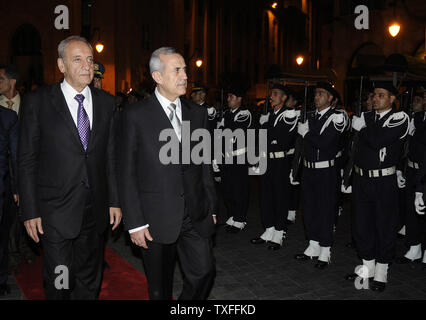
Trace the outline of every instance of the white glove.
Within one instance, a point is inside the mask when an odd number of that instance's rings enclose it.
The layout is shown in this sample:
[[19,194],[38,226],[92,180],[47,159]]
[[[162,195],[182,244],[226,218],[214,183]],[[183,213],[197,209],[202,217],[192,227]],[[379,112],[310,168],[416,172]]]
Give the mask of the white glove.
[[409,130],[408,134],[411,136],[413,136],[415,132],[416,128],[415,129],[414,119],[412,119],[409,124]]
[[397,178],[398,188],[402,189],[406,187],[405,186],[406,181],[402,174],[402,171],[398,170],[397,171]]
[[217,123],[217,127],[219,130],[220,127],[224,127],[225,126],[224,119],[223,117],[221,121]]
[[260,125],[262,125],[267,122],[269,121],[269,113],[265,115],[261,115],[260,119],[259,120]]
[[352,120],[352,128],[357,131],[359,131],[365,127],[366,127],[365,119],[364,118],[364,114],[362,113],[361,117],[354,116]]
[[217,160],[215,159],[213,159],[212,163],[213,171],[217,173],[218,172],[220,172],[220,170],[217,164]]
[[341,192],[347,194],[351,194],[352,192],[352,186],[348,186],[346,189],[342,183],[341,188]]
[[298,132],[303,138],[309,131],[309,124],[307,120],[303,123],[299,122],[298,125]]
[[293,173],[292,169],[289,176],[290,182],[292,185],[299,185],[300,183],[294,180],[293,179]]
[[416,192],[415,195],[415,201],[414,203],[416,211],[419,215],[424,215],[425,213],[424,211],[426,207],[425,208],[423,197],[423,193],[419,192]]

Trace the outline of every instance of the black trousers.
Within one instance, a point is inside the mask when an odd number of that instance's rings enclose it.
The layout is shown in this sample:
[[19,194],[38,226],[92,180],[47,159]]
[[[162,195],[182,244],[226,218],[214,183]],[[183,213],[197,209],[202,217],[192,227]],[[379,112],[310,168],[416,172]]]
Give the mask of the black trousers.
[[[92,300],[97,299],[100,291],[102,276],[102,267],[104,248],[103,244],[104,236],[99,234],[96,229],[96,223],[95,218],[90,201],[90,195],[86,204],[81,230],[77,238],[73,239],[60,239],[59,235],[55,233],[54,238],[49,238],[49,234],[42,235],[43,259],[43,278],[46,300]],[[60,268],[56,269],[59,266],[65,266],[68,270],[68,289],[58,288],[58,283],[62,283],[58,277],[64,275]]]
[[406,245],[411,246],[421,244],[423,245],[423,249],[426,250],[426,220],[424,215],[419,215],[415,210],[414,204],[415,196],[416,175],[418,174],[418,170],[409,167],[407,168],[406,177],[405,200],[403,203],[406,208]]
[[362,177],[354,173],[353,182],[353,199],[352,232],[359,255],[362,259],[369,260],[375,259],[377,263],[390,263],[394,256],[395,246],[398,224],[398,208],[399,202],[396,176],[392,175],[384,177],[372,178]]
[[284,158],[280,159],[268,159],[268,164],[266,173],[260,177],[261,184],[260,201],[261,217],[262,223],[265,228],[273,227],[277,230],[287,230],[287,218],[290,199],[290,188],[289,179],[290,169],[288,160]]
[[11,218],[7,211],[4,210],[4,197],[0,196],[0,209],[3,212],[0,212],[0,285],[6,284],[8,277],[8,259],[9,237],[9,232],[11,224]]
[[302,211],[307,240],[319,241],[320,246],[329,247],[333,245],[333,226],[335,221],[337,202],[337,189],[336,185],[338,181],[337,173],[335,168],[312,169],[303,167],[301,187],[302,193]]
[[178,300],[203,300],[207,299],[215,277],[215,264],[212,247],[211,239],[201,237],[192,226],[191,219],[187,216],[183,222],[180,234],[176,242],[171,244],[164,244],[153,242],[148,242],[148,249],[141,248],[145,272],[148,282],[148,289],[150,300],[172,300],[173,286],[173,277],[177,254],[183,274],[183,290]]
[[249,182],[248,169],[247,165],[231,164],[222,166],[222,175],[223,195],[225,204],[229,217],[233,216],[233,220],[237,222],[246,222],[246,218],[247,214],[249,197]]

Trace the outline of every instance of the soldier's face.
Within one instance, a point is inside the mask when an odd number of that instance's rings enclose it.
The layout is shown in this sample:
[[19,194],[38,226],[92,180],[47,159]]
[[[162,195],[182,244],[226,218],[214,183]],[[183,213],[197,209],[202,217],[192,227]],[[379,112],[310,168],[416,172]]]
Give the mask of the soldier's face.
[[321,88],[317,88],[316,90],[315,88],[315,93],[314,102],[317,109],[322,109],[327,108],[331,104],[333,97],[327,90]]
[[419,96],[416,96],[413,98],[412,109],[415,112],[422,111],[423,109],[423,98]]
[[278,89],[272,89],[271,94],[271,104],[273,108],[280,106],[282,106],[287,98],[287,95],[282,91]]
[[386,89],[380,88],[376,88],[374,91],[373,105],[373,109],[379,111],[387,109],[389,109],[392,105],[395,99],[395,96],[390,94]]
[[286,107],[290,107],[291,108],[295,107],[297,102],[295,98],[291,96],[289,96],[285,103]]
[[85,43],[81,41],[72,41],[65,47],[64,58],[58,58],[58,66],[60,70],[64,75],[65,80],[76,90],[80,92],[88,85],[92,82],[94,74],[93,55],[91,48]]
[[102,89],[102,79],[100,78],[96,78],[96,76],[93,80],[93,85],[95,88]]
[[227,97],[228,106],[232,109],[234,109],[240,106],[242,98],[240,97],[238,97],[233,94],[229,93]]
[[369,111],[373,109],[373,101],[374,93],[370,93],[369,92],[368,97],[366,101],[367,110],[369,110]]
[[171,101],[173,101],[179,97],[186,94],[187,84],[186,64],[183,58],[180,54],[172,54],[168,55],[160,54],[159,57],[162,62],[164,67],[162,72],[156,70],[153,74],[154,80],[156,81],[160,91],[165,97]]

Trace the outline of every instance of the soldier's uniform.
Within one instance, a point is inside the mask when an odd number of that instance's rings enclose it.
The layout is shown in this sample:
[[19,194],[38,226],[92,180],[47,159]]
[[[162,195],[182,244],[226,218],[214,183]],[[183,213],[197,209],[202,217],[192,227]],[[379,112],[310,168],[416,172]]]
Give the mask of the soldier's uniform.
[[[261,118],[261,129],[267,129],[267,152],[260,155],[267,158],[267,170],[260,178],[260,199],[261,221],[266,230],[260,237],[250,240],[254,245],[271,241],[267,249],[276,250],[280,248],[282,244],[282,240],[287,231],[287,218],[290,201],[290,183],[288,178],[290,173],[291,165],[289,158],[292,148],[294,153],[294,146],[297,133],[297,123],[300,116],[300,111],[293,108],[287,108],[283,106],[278,111],[272,110]],[[281,85],[276,85],[271,89],[279,89],[286,93],[287,89]]]
[[423,262],[426,263],[426,244],[425,223],[425,217],[417,214],[414,207],[414,203],[417,179],[420,174],[420,167],[426,152],[426,111],[415,112],[410,124],[409,136],[409,146],[407,160],[406,177],[406,199],[405,203],[406,207],[406,243],[410,248],[403,258],[397,259],[397,263],[407,263],[413,261],[422,259],[422,243],[424,252]]
[[[233,110],[229,109],[225,112],[221,122],[217,128],[224,130],[228,129],[234,132],[239,129],[244,132],[245,139],[242,141],[233,137],[227,142],[223,140],[223,145],[224,149],[223,154],[224,158],[221,167],[221,176],[223,195],[226,208],[228,213],[227,228],[227,232],[235,233],[241,230],[245,227],[248,207],[249,191],[249,168],[246,157],[247,151],[247,129],[251,126],[252,118],[250,111],[240,107]],[[229,92],[239,97],[244,97],[244,92],[239,89],[234,89]],[[232,161],[231,165],[226,163]]]
[[[393,259],[397,231],[398,217],[398,191],[396,169],[402,154],[404,140],[408,133],[409,119],[408,114],[391,109],[380,113],[374,111],[364,112],[365,127],[359,130],[359,142],[354,161],[354,173],[352,185],[353,195],[353,218],[352,231],[358,253],[362,260],[364,268],[357,269],[356,273],[366,269],[368,274],[358,274],[364,278],[375,278],[371,288],[376,291],[383,291],[387,280],[387,273],[388,265]],[[396,96],[396,89],[389,83],[375,83],[375,88],[382,88]]]
[[[336,168],[336,156],[339,150],[339,142],[342,134],[346,126],[346,120],[342,113],[336,110],[330,106],[320,112],[316,111],[317,110],[308,112],[308,116],[309,130],[303,138],[303,167],[301,184],[302,200],[302,212],[304,221],[306,236],[309,241],[309,245],[303,254],[299,254],[294,257],[298,260],[305,260],[309,258],[318,257],[318,261],[315,267],[322,269],[326,267],[330,260],[330,250],[333,243],[333,230],[335,219],[337,204],[337,192],[340,181]],[[326,90],[332,94],[332,90],[330,85],[326,83],[319,83],[316,88],[321,88]]]

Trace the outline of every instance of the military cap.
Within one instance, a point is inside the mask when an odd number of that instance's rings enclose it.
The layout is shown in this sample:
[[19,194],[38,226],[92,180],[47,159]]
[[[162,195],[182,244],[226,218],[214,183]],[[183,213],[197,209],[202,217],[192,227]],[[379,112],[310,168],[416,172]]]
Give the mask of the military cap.
[[327,82],[318,82],[316,86],[315,85],[315,89],[319,88],[323,89],[327,91],[334,97],[336,97],[337,91]]
[[283,85],[279,83],[275,83],[272,87],[271,90],[276,89],[283,91],[287,96],[289,95],[290,91],[290,89],[286,86]]
[[398,93],[397,89],[394,87],[391,81],[375,81],[374,84],[374,89],[379,88],[387,90],[391,94],[396,96]]
[[94,62],[94,77],[103,79],[103,74],[105,73],[105,69],[103,65],[102,64],[98,62]]
[[231,87],[228,91],[229,94],[232,94],[236,96],[237,97],[242,97],[242,98],[244,97],[246,92],[245,91],[243,88],[237,87]]
[[418,96],[422,98],[423,98],[424,93],[426,90],[423,86],[419,86],[419,87],[414,88],[413,93],[413,98],[414,96]]
[[193,93],[201,91],[207,94],[208,90],[209,89],[205,86],[197,84],[195,84],[192,89],[191,93]]

